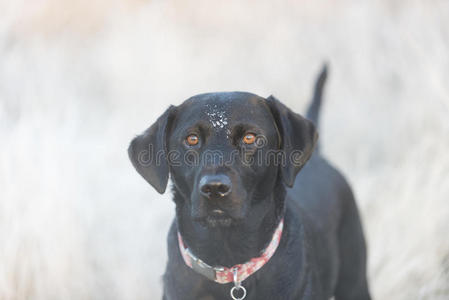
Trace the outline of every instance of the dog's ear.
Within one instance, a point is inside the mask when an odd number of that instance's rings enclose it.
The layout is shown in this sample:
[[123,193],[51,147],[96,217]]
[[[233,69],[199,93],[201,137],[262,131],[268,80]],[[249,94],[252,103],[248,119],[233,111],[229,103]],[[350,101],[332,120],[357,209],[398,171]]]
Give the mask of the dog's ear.
[[157,120],[153,125],[140,135],[136,137],[132,140],[128,149],[128,155],[133,165],[140,175],[155,188],[158,192],[162,194],[165,192],[169,176],[169,167],[167,159],[167,137],[175,112],[175,106],[170,106]]
[[313,123],[311,121],[292,111],[273,96],[269,96],[266,100],[273,116],[280,135],[280,146],[285,156],[285,164],[281,166],[281,172],[284,183],[289,187],[293,186],[296,176],[301,169],[311,156],[318,138],[318,134]]

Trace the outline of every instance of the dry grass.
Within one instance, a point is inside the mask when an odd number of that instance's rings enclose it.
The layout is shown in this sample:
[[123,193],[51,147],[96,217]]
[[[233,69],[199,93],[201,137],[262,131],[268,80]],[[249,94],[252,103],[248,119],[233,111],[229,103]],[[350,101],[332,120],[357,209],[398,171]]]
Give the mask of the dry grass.
[[160,297],[160,279],[165,263],[165,237],[173,212],[170,195],[159,196],[135,172],[127,159],[126,148],[131,138],[148,126],[171,103],[176,104],[195,93],[222,90],[246,90],[265,96],[272,93],[296,110],[302,112],[310,95],[313,79],[323,60],[331,62],[331,73],[322,117],[321,140],[324,151],[345,173],[353,185],[363,214],[370,252],[370,283],[375,299],[449,299],[449,155],[449,3],[445,1],[283,1],[274,5],[272,1],[228,1],[224,3],[209,1],[42,1],[12,1],[0,3],[0,217],[0,299],[156,299]]

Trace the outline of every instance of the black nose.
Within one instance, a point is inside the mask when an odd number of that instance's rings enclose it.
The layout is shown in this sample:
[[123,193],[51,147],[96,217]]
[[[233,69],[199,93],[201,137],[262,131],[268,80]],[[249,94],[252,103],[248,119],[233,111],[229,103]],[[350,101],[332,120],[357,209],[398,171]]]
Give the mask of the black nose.
[[200,193],[204,196],[208,198],[216,198],[223,197],[227,195],[231,192],[231,182],[228,176],[221,174],[215,175],[206,175],[202,177],[200,181],[199,186]]

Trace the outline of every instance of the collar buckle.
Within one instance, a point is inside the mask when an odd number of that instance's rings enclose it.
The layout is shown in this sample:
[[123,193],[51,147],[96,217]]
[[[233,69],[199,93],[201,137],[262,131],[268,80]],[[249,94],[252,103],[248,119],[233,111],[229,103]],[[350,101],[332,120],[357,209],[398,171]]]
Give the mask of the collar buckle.
[[186,254],[191,258],[192,265],[192,269],[209,279],[213,281],[216,281],[217,277],[217,272],[221,272],[224,271],[224,267],[213,267],[207,264],[197,257],[191,252],[189,248],[188,248],[186,249],[185,250]]

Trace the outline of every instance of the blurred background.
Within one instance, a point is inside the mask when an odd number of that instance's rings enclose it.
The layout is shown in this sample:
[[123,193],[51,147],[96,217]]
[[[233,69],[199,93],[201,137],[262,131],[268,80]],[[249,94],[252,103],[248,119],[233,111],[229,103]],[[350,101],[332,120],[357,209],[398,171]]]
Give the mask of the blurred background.
[[273,94],[297,112],[303,112],[310,98],[315,77],[325,60],[331,65],[325,94],[320,135],[323,152],[348,178],[355,192],[362,215],[369,247],[369,279],[374,299],[449,299],[449,0],[397,0],[361,1],[354,0],[260,1],[63,0],[1,1],[0,5],[0,300],[33,299],[157,299],[161,297],[161,279],[166,261],[166,234],[175,211],[169,193],[160,196],[137,174],[128,160],[126,150],[131,139],[150,125],[171,104],[178,104],[188,97],[201,92],[239,90],[252,92],[265,97]]

